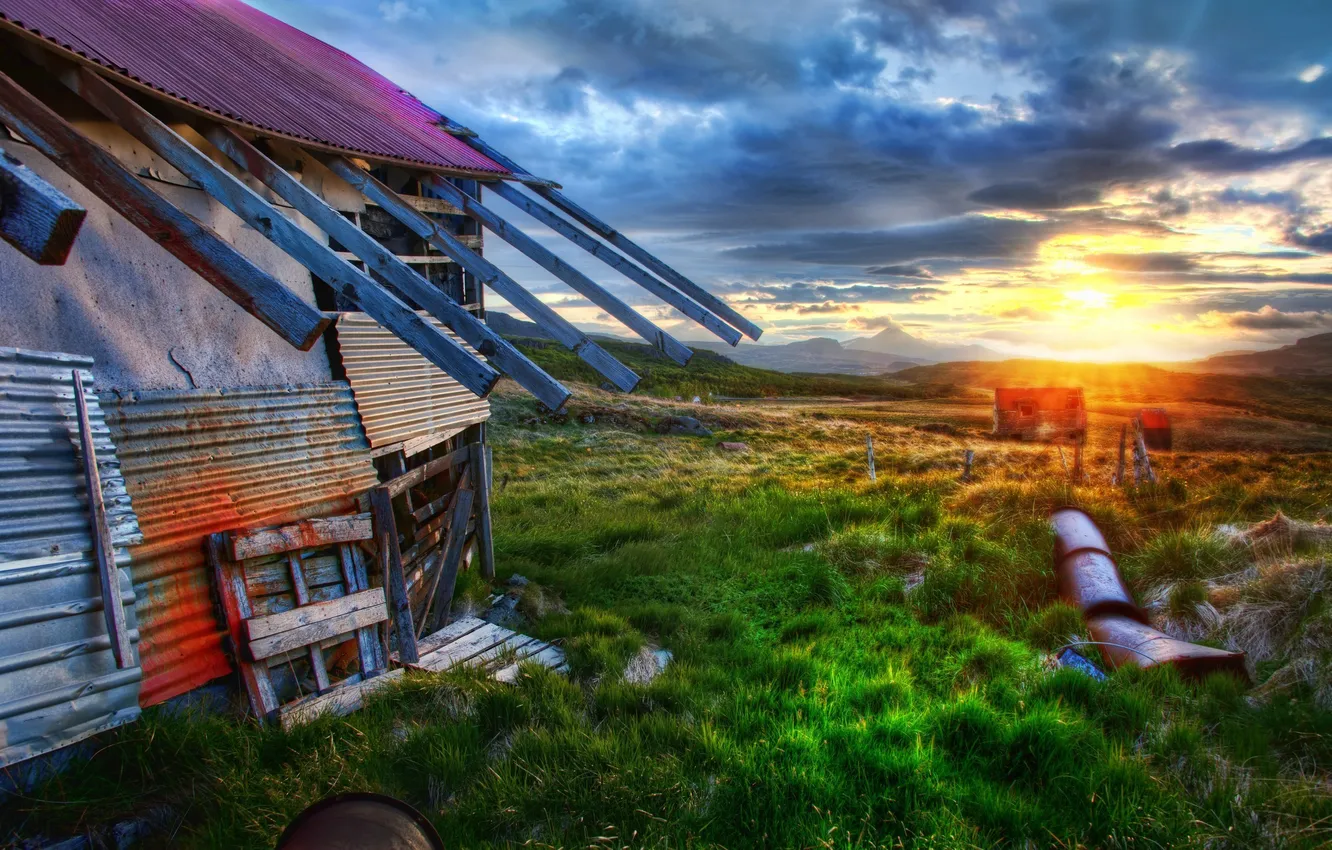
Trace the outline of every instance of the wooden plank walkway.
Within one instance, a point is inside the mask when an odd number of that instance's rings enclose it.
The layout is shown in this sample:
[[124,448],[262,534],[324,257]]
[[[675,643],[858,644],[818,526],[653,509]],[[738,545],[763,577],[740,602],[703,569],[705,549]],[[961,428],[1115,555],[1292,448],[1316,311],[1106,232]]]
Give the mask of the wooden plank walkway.
[[534,662],[563,673],[568,670],[564,652],[559,647],[471,616],[462,618],[423,638],[418,642],[419,662],[405,665],[409,668],[440,672],[462,665],[482,667],[493,671],[493,679],[510,683],[517,678],[520,662]]

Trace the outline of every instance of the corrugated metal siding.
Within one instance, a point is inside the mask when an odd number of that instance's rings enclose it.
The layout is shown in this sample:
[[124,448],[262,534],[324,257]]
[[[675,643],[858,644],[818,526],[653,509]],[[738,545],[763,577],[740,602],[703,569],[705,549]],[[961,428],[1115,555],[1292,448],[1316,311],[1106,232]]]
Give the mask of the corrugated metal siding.
[[135,80],[195,106],[259,128],[360,153],[412,161],[431,166],[505,174],[509,171],[437,126],[441,115],[351,56],[237,0],[0,0],[0,18]]
[[[358,409],[371,446],[375,448],[432,436],[443,438],[490,418],[489,401],[475,395],[363,313],[342,313],[335,325],[342,363],[352,387]],[[439,322],[422,312],[422,315],[469,350],[474,350]]]
[[354,497],[377,482],[349,388],[344,384],[307,387],[145,392],[129,394],[108,411],[108,422],[118,446],[126,485],[135,502],[144,542],[131,550],[144,675],[142,705],[153,705],[229,672],[230,665],[221,648],[222,627],[214,612],[203,542],[206,534],[231,528],[268,525],[352,511]]
[[98,398],[91,391],[92,358],[0,347],[0,765],[6,765],[70,743],[138,716],[140,668],[117,669],[102,612],[100,583],[94,559],[82,462],[75,447],[79,440],[71,369],[82,369],[108,517],[117,556],[129,628],[135,628],[126,546],[139,540],[139,532]]

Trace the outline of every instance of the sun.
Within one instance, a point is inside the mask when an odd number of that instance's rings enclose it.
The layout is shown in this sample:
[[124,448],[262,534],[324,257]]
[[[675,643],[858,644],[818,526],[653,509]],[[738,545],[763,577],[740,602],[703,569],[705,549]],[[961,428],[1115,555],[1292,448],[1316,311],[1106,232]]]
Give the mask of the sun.
[[1104,309],[1110,307],[1114,300],[1114,295],[1099,290],[1087,288],[1075,290],[1067,290],[1063,293],[1065,300],[1069,305],[1085,309]]

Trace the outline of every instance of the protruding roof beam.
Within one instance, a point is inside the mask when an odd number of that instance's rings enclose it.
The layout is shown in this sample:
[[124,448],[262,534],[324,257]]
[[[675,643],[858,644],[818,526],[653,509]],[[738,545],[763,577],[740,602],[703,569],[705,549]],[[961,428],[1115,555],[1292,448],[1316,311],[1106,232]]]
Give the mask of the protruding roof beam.
[[442,117],[439,123],[443,129],[461,139],[470,146],[511,171],[515,180],[529,186],[564,212],[677,288],[754,340],[761,338],[762,330],[719,298],[683,276],[629,239],[567,198],[552,181],[535,177],[462,125]]
[[108,81],[86,68],[75,67],[56,73],[61,82],[204,189],[210,195],[315,274],[361,306],[366,313],[476,395],[484,398],[501,375],[365,274],[337,256],[331,250]]
[[507,201],[621,273],[733,346],[742,338],[740,333],[694,301],[656,278],[636,264],[605,244],[591,237],[549,208],[529,197],[506,181],[482,184]]
[[4,74],[0,73],[0,119],[75,179],[200,276],[296,348],[308,351],[331,321],[281,283],[249,261],[213,231],[167,201],[136,178],[108,152],[84,136]]
[[24,165],[16,158],[0,150],[0,237],[35,262],[42,265],[64,265],[87,211]]
[[445,179],[436,175],[427,175],[423,181],[424,186],[462,209],[464,213],[477,221],[629,328],[679,364],[686,365],[692,356],[692,351],[644,317],[627,304],[476,200]]
[[508,275],[461,243],[456,236],[439,227],[437,223],[409,205],[394,192],[363,169],[340,157],[320,158],[335,174],[356,188],[372,202],[381,207],[410,230],[436,247],[552,335],[558,342],[571,350],[619,389],[629,393],[638,385],[640,378],[548,306],[511,279]]
[[329,205],[321,198],[233,130],[219,125],[205,127],[205,137],[236,164],[250,173],[366,263],[367,267],[441,321],[551,409],[559,409],[571,395],[570,391],[451,298]]

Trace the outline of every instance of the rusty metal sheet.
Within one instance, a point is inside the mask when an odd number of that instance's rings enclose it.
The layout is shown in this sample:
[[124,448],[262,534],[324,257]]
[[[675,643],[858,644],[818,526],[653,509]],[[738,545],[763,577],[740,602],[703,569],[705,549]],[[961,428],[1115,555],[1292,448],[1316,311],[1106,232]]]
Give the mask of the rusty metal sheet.
[[[341,361],[353,391],[357,407],[369,441],[376,454],[403,443],[408,454],[459,433],[467,427],[487,420],[490,415],[489,401],[475,395],[363,313],[341,313],[335,328]],[[420,314],[470,351],[475,351],[440,322],[424,313]]]
[[432,167],[505,174],[509,171],[440,128],[442,116],[406,91],[347,54],[238,0],[0,0],[0,19],[195,108],[258,128],[363,154],[413,162]]
[[229,390],[147,391],[127,394],[107,411],[107,420],[119,449],[126,487],[133,498],[144,540],[131,550],[144,675],[142,705],[154,705],[228,673],[231,667],[222,647],[223,626],[215,615],[203,545],[206,534],[227,529],[270,525],[352,511],[355,497],[378,481],[348,386],[341,384]]
[[79,369],[87,392],[88,410],[131,639],[137,639],[126,547],[141,538],[100,402],[92,391],[92,358],[0,347],[0,767],[35,756],[136,718],[139,713],[140,668],[117,669],[102,610],[102,594],[93,548],[82,461],[76,449],[79,439],[72,370]]

